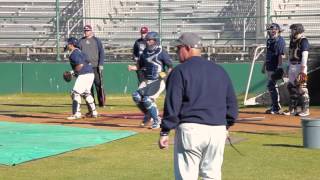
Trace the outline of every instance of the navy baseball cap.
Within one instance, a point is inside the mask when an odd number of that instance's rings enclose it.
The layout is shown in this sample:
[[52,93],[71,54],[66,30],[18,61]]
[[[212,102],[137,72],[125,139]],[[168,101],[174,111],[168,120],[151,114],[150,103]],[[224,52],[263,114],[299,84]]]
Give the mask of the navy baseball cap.
[[92,31],[92,26],[90,25],[85,25],[83,29],[85,31]]
[[183,45],[190,46],[192,48],[200,48],[202,47],[201,38],[195,33],[190,32],[186,32],[184,33],[176,40],[171,43],[172,46],[179,46]]

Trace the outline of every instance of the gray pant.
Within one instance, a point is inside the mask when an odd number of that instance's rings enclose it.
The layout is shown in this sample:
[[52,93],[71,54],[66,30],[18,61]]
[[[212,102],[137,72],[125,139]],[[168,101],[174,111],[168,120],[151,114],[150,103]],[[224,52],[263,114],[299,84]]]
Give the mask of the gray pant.
[[221,168],[223,161],[224,150],[225,146],[225,142],[227,134],[226,126],[212,126],[200,124],[192,123],[183,123],[179,125],[176,131],[174,150],[174,162],[175,180],[198,180],[198,176],[199,177],[204,180],[212,179],[217,180],[221,180]]

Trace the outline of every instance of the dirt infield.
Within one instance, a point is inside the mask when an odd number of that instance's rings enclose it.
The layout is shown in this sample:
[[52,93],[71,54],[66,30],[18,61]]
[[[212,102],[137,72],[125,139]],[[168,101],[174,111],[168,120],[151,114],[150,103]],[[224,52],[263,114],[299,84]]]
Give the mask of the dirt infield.
[[[73,126],[84,127],[91,127],[105,129],[130,130],[138,132],[157,132],[160,130],[153,130],[146,128],[139,127],[142,117],[143,117],[141,113],[127,113],[111,114],[107,112],[101,112],[101,116],[96,119],[85,118],[80,120],[75,120],[71,121],[64,118],[68,115],[66,114],[0,114],[0,119],[4,121],[18,122],[37,123],[52,124]],[[264,113],[265,108],[244,108],[240,110],[239,118],[236,124],[229,130],[240,132],[289,132],[296,131],[301,129],[301,118],[297,116],[271,115]],[[319,109],[311,109],[311,117],[320,117],[320,113]]]

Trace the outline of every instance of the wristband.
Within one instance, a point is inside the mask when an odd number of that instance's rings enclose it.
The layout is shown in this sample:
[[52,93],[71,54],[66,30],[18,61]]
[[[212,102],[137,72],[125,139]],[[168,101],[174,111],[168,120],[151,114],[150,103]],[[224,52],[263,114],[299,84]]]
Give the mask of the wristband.
[[160,135],[161,136],[168,136],[169,134],[169,132],[162,132],[161,130]]

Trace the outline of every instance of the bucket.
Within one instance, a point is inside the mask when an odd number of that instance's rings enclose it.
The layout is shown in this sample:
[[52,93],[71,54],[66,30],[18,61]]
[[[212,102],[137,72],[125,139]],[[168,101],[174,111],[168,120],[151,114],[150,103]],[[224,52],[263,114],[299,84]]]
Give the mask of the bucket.
[[305,118],[301,119],[301,120],[303,136],[303,146],[306,148],[319,148],[320,150],[320,118],[316,119],[317,118]]

